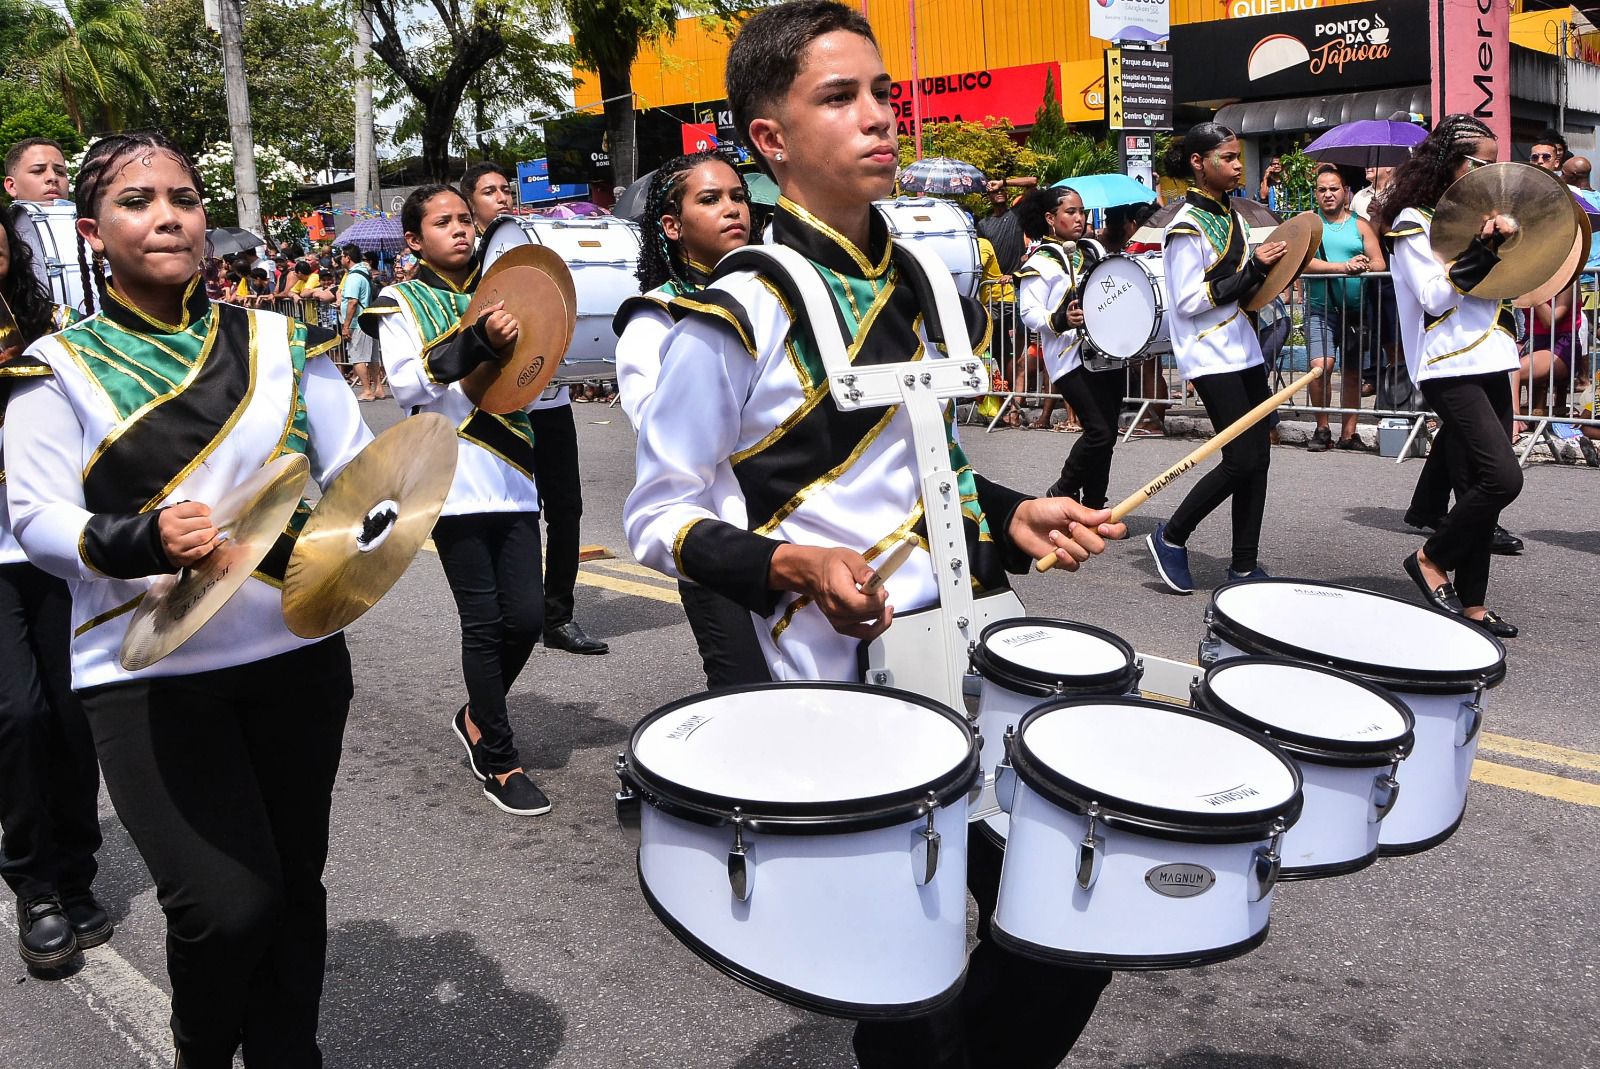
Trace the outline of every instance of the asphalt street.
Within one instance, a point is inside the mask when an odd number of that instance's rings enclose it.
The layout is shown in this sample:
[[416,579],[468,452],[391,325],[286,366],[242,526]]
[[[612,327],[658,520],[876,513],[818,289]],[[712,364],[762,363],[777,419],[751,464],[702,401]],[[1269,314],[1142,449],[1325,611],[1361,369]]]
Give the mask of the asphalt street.
[[[628,1066],[846,1069],[850,1023],[795,1010],[735,984],[682,948],[651,914],[638,890],[631,848],[614,825],[612,760],[638,718],[702,685],[699,663],[672,584],[630,562],[620,509],[632,482],[634,436],[618,408],[576,405],[585,470],[584,540],[618,556],[583,566],[578,619],[612,646],[605,658],[537,650],[511,695],[511,716],[525,760],[556,805],[544,818],[507,817],[484,799],[447,724],[461,702],[456,615],[437,557],[424,551],[392,593],[349,632],[357,682],[333,813],[329,950],[321,1034],[328,1066],[607,1069]],[[1525,557],[1495,560],[1491,602],[1524,633],[1510,643],[1508,680],[1493,693],[1466,825],[1442,847],[1349,876],[1279,887],[1267,944],[1242,959],[1198,970],[1118,976],[1068,1064],[1143,1069],[1358,1069],[1599,1065],[1595,870],[1600,838],[1600,726],[1595,713],[1595,593],[1600,583],[1600,472],[1538,464],[1504,523],[1528,541]],[[138,1069],[172,1062],[165,1029],[163,923],[149,876],[106,802],[99,892],[118,923],[117,936],[72,980],[30,980],[13,954],[0,955],[0,1067]],[[1359,455],[1274,449],[1263,563],[1268,570],[1416,597],[1399,564],[1419,540],[1400,520],[1419,466]],[[1180,483],[1131,520],[1131,537],[1076,575],[1024,576],[1017,586],[1032,611],[1107,626],[1149,654],[1193,660],[1207,598],[1170,596],[1156,578],[1140,540],[1178,502]],[[985,433],[967,430],[968,451],[985,474],[1028,490],[1048,484],[1073,438],[1042,431]],[[1180,457],[1193,443],[1142,439],[1118,449],[1111,490],[1117,498]],[[1193,538],[1191,559],[1202,586],[1223,580],[1227,518],[1219,513]],[[399,412],[385,403],[363,406],[374,426],[391,423]]]

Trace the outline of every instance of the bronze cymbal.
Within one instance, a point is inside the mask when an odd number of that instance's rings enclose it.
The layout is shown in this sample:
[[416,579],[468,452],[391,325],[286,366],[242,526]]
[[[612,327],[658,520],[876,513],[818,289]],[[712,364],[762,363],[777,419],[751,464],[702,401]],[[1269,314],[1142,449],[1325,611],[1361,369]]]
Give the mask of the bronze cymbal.
[[[503,301],[505,309],[517,319],[520,331],[515,345],[497,361],[479,366],[462,380],[462,389],[476,407],[500,415],[522,409],[539,396],[557,372],[576,328],[576,302],[569,271],[563,261],[551,251],[535,245],[513,249],[496,261],[495,268],[479,284],[462,322],[475,323],[493,303]],[[524,252],[549,254],[544,263],[500,265]]]
[[1322,220],[1316,212],[1306,211],[1292,217],[1275,228],[1266,241],[1284,241],[1289,245],[1283,256],[1270,268],[1266,279],[1254,294],[1239,304],[1243,310],[1253,312],[1266,306],[1289,286],[1309,262],[1321,238]]
[[501,271],[514,267],[533,267],[549,275],[561,290],[568,306],[573,308],[577,305],[574,281],[570,269],[558,253],[546,246],[534,244],[513,247],[497,258],[485,272],[480,282],[490,278]]
[[1481,232],[1485,221],[1496,213],[1510,217],[1518,227],[1497,249],[1500,261],[1469,294],[1492,300],[1516,299],[1540,289],[1564,267],[1578,230],[1571,194],[1559,179],[1542,169],[1523,163],[1498,163],[1474,169],[1451,185],[1441,198],[1431,224],[1430,241],[1433,253],[1442,263],[1452,264]]
[[309,462],[303,454],[287,454],[261,468],[211,506],[212,522],[223,537],[202,561],[175,574],[155,577],[133,613],[119,654],[123,669],[136,672],[151,666],[181,646],[204,626],[247,580],[283,534],[302,496],[309,473]]
[[1573,198],[1572,205],[1578,224],[1578,230],[1568,256],[1545,284],[1537,289],[1514,300],[1513,305],[1518,308],[1529,308],[1549,302],[1576,282],[1583,269],[1589,255],[1591,232],[1587,215]]
[[452,421],[434,412],[409,417],[382,433],[345,467],[324,493],[299,536],[287,566],[283,591],[283,615],[289,629],[302,638],[321,638],[347,627],[380,600],[401,576],[430,533],[448,495],[456,467],[458,441]]

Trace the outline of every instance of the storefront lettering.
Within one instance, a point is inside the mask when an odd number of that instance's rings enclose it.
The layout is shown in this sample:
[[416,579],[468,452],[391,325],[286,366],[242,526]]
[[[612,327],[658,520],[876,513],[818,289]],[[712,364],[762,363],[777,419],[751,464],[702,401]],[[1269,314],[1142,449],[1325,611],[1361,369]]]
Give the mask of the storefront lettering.
[[[928,77],[919,80],[919,87],[922,95],[930,96],[989,88],[992,83],[991,71],[985,70],[957,75]],[[910,82],[896,82],[890,86],[890,99],[897,102],[902,96],[910,98]]]
[[1312,10],[1321,8],[1321,0],[1232,0],[1228,9],[1229,17],[1238,18]]
[[1343,73],[1345,64],[1351,62],[1375,61],[1388,58],[1390,51],[1387,44],[1353,44],[1340,39],[1326,43],[1313,52],[1309,70],[1312,75],[1319,75],[1331,67],[1339,73]]
[[1493,33],[1484,25],[1484,18],[1492,10],[1492,0],[1477,0],[1477,9],[1480,16],[1477,21],[1477,33],[1480,41],[1477,53],[1479,71],[1473,75],[1473,83],[1483,97],[1472,113],[1479,118],[1489,118],[1495,115],[1496,95],[1494,85],[1494,54],[1492,45]]

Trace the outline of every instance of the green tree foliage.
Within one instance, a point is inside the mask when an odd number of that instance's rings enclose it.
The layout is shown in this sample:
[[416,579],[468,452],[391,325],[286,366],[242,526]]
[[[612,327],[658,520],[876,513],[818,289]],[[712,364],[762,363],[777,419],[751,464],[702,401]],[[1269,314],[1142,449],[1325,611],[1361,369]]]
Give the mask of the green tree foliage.
[[1313,194],[1316,170],[1320,163],[1303,153],[1303,143],[1297,142],[1294,148],[1280,155],[1283,171],[1283,198],[1278,205],[1279,215],[1312,209],[1315,203]]
[[27,137],[47,137],[60,143],[68,156],[82,147],[83,139],[63,108],[44,94],[15,82],[5,80],[0,82],[0,150]]
[[159,94],[152,67],[162,47],[147,27],[144,8],[138,0],[60,0],[61,8],[35,0],[7,0],[0,14],[0,41],[10,46],[4,76],[57,102],[79,132],[121,129],[128,116],[138,114]]
[[1047,76],[1045,97],[1036,114],[1034,126],[1025,143],[1039,162],[1033,173],[1043,185],[1049,185],[1066,178],[1092,174],[1114,173],[1119,170],[1116,147],[1072,130],[1065,121],[1054,90],[1053,73]]

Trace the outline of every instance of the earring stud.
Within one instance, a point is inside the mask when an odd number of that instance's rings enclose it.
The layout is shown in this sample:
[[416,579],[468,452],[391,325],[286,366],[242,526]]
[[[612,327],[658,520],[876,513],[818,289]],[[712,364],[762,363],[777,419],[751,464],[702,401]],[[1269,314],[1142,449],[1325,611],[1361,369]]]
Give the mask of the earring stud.
[[780,151],[775,154],[775,160],[780,162],[784,161],[785,157],[784,153]]

